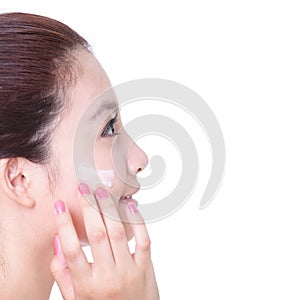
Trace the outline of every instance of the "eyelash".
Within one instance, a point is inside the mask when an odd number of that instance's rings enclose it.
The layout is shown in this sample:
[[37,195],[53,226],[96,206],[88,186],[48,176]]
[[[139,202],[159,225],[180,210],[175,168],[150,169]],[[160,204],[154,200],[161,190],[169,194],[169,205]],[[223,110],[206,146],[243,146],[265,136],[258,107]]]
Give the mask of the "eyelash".
[[[101,137],[110,138],[115,136],[119,134],[120,133],[115,132],[114,124],[117,122],[117,116],[114,117],[114,118],[109,121],[108,122],[105,127],[102,133],[101,132]],[[108,134],[109,130],[112,130],[113,132],[112,134]]]

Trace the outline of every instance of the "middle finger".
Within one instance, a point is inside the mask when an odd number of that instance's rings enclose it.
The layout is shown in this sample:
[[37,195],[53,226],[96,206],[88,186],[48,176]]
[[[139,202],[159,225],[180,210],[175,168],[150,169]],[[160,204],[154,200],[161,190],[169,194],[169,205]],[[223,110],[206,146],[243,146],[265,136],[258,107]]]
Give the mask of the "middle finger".
[[80,193],[79,198],[85,226],[86,232],[91,249],[95,265],[101,269],[107,267],[111,268],[115,266],[114,258],[107,234],[105,225],[101,215],[98,210],[96,202],[93,194],[87,184],[81,183],[78,188]]
[[102,214],[103,219],[105,223],[111,246],[115,260],[116,264],[122,264],[124,265],[133,262],[130,253],[129,249],[126,235],[124,227],[116,208],[114,201],[110,198],[106,190],[100,187],[96,189],[95,194],[98,201],[98,204]]

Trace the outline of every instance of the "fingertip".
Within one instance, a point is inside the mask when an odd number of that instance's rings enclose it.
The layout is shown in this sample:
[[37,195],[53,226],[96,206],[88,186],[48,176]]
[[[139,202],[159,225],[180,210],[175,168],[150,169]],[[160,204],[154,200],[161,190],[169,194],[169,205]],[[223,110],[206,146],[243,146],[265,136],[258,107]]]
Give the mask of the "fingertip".
[[137,205],[133,202],[129,202],[131,203],[127,203],[126,208],[126,212],[128,220],[128,222],[132,224],[132,225],[137,224],[144,224],[145,226],[145,222],[144,219],[142,215],[137,207]]
[[74,299],[74,293],[71,276],[70,271],[66,265],[62,265],[61,262],[57,256],[54,256],[51,261],[50,264],[49,268],[51,273],[59,288],[63,296],[63,299]]
[[131,202],[130,201],[127,205],[128,210],[129,210],[132,215],[136,215],[138,212],[137,205],[135,203]]
[[54,209],[56,214],[59,215],[64,214],[66,211],[66,206],[64,202],[65,201],[59,200],[57,200],[54,204]]
[[98,187],[95,192],[97,198],[99,199],[103,199],[108,198],[108,194],[106,190],[104,188],[100,187]]
[[78,191],[80,195],[90,195],[91,193],[89,186],[85,183],[80,183],[78,186]]

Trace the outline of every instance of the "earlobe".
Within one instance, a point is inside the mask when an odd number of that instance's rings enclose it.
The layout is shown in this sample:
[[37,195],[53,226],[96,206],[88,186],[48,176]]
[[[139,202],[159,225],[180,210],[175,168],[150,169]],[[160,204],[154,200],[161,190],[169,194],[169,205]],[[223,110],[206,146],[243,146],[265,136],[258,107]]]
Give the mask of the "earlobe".
[[6,193],[8,197],[22,205],[29,208],[34,207],[35,203],[34,199],[31,196],[29,192],[30,188],[30,179],[26,172],[25,167],[26,163],[24,158],[11,158],[6,160],[6,162],[1,171],[3,172],[2,175],[4,180],[0,183],[1,185],[1,189]]

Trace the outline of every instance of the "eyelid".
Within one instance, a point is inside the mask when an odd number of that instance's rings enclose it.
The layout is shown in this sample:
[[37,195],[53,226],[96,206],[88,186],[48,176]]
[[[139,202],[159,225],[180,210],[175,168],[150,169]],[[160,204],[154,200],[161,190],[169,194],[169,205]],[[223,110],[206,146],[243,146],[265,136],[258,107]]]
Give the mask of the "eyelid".
[[118,111],[117,111],[115,116],[107,121],[106,125],[104,127],[101,131],[101,137],[111,137],[117,134],[116,132],[114,135],[109,136],[105,136],[104,133],[104,132],[109,125],[113,125],[112,126],[118,121]]
[[118,119],[119,110],[117,110],[113,116],[113,113],[112,113],[104,120],[102,124],[105,122],[105,124],[101,129],[102,132],[107,126],[109,122],[113,120],[114,121]]
[[[114,116],[113,115],[112,113],[111,115],[108,117],[110,117],[108,121],[106,124],[107,125],[109,121],[110,121],[114,120],[113,121],[117,120],[120,110],[121,109],[119,109],[115,111],[115,115]],[[113,117],[112,117],[110,116],[113,116]]]
[[105,129],[107,125],[111,122],[113,123],[111,124],[115,124],[117,122],[118,118],[118,111],[114,117],[113,117],[107,122],[105,127],[104,127]]

